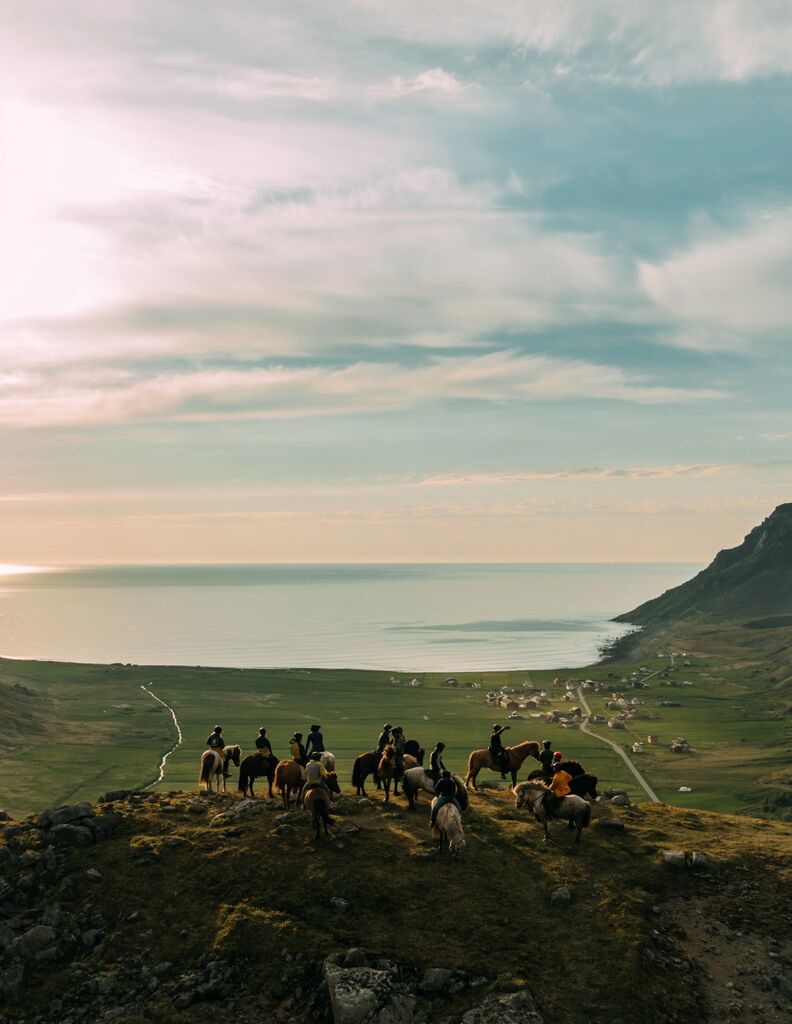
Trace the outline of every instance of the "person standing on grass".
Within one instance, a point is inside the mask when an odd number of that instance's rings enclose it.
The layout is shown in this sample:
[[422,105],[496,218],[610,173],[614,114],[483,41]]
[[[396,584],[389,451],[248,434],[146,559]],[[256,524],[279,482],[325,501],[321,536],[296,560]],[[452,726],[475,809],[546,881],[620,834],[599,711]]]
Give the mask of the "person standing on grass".
[[552,776],[552,770],[553,756],[551,740],[544,740],[542,749],[539,754],[539,760],[543,770],[548,776]]
[[392,731],[392,742],[395,751],[396,771],[396,778],[401,779],[404,774],[404,748],[406,743],[401,726],[395,726]]
[[306,744],[306,752],[309,757],[314,753],[321,754],[325,750],[323,738],[319,724],[312,724],[310,730]]

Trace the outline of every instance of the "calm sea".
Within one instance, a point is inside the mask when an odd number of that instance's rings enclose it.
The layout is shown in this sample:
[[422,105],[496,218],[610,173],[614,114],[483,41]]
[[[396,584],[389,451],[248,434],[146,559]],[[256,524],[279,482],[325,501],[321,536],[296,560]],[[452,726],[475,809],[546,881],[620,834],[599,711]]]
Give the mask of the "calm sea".
[[607,620],[692,576],[701,567],[689,564],[390,564],[382,565],[212,565],[76,567],[0,578],[0,652],[3,656],[72,661],[255,667],[342,667],[387,669],[399,672],[485,670],[584,666],[597,658],[599,644],[624,631]]

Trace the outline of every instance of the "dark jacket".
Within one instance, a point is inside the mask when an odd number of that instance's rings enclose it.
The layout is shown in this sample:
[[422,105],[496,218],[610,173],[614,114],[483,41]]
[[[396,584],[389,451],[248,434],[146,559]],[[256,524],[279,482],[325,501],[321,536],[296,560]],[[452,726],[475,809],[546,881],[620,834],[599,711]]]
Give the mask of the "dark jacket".
[[378,752],[382,752],[386,746],[390,743],[390,730],[384,730],[380,735],[378,739],[376,748]]
[[257,752],[264,755],[267,754],[272,755],[272,749],[270,741],[267,737],[260,736],[255,740],[255,745]]
[[309,732],[306,743],[306,750],[308,754],[315,752],[321,753],[325,750],[324,746],[322,733],[318,730]]
[[213,732],[207,739],[206,743],[207,747],[214,749],[222,749],[226,746],[223,737]]
[[490,750],[499,751],[503,749],[502,736],[502,730],[492,731],[489,746]]
[[539,761],[545,771],[549,773],[550,772],[553,758],[553,751],[549,749],[541,749],[539,756]]
[[446,769],[442,759],[442,752],[435,749],[431,752],[430,759],[430,772],[440,774],[438,773]]
[[435,786],[435,796],[442,797],[455,798],[457,792],[455,779],[450,778],[448,779],[440,779]]

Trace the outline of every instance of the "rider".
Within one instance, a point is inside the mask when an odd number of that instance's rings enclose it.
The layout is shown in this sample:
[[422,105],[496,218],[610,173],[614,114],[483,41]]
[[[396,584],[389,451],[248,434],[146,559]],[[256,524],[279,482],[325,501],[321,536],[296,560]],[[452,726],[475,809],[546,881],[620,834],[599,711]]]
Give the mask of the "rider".
[[450,773],[447,769],[443,769],[439,780],[435,786],[435,798],[432,802],[430,824],[430,828],[434,827],[437,815],[441,807],[449,803],[453,803],[457,808],[461,815],[461,808],[457,800],[457,784]]
[[228,768],[228,759],[224,757],[223,753],[225,745],[225,741],[222,735],[223,729],[218,724],[206,740],[206,746],[218,754],[223,758],[223,775],[227,777],[229,775]]
[[509,769],[509,756],[502,743],[501,734],[510,728],[508,725],[504,727],[496,723],[493,725],[489,745],[489,750],[496,768],[500,768],[503,780],[506,778],[506,773]]
[[305,766],[307,759],[305,747],[302,742],[303,734],[299,732],[296,732],[290,739],[290,752],[293,759],[302,766]]
[[543,747],[539,754],[539,760],[542,766],[543,771],[550,777],[552,774],[552,767],[553,755],[551,743],[551,740],[543,740]]
[[300,801],[304,800],[306,792],[311,788],[321,787],[325,789],[332,800],[331,790],[324,780],[327,772],[320,759],[320,753],[316,751],[310,755],[306,768],[306,781],[301,792]]
[[310,731],[306,743],[306,750],[309,756],[314,753],[320,753],[324,752],[324,746],[323,737],[318,724],[311,724]]
[[386,746],[391,742],[390,738],[390,734],[392,727],[390,723],[384,723],[382,731],[377,741],[376,750],[377,753],[382,754]]
[[392,742],[395,750],[396,772],[396,779],[401,778],[404,774],[405,769],[404,764],[404,750],[406,741],[403,734],[403,730],[401,726],[397,726],[392,729]]
[[545,808],[548,816],[553,817],[561,802],[571,791],[569,784],[572,778],[570,774],[561,768],[560,761],[554,765],[553,772],[553,777],[548,788],[548,793],[544,796]]
[[442,758],[442,754],[446,745],[438,741],[430,756],[430,766],[426,773],[433,780],[436,785],[439,781],[442,773],[446,770]]
[[265,758],[272,758],[273,755],[271,743],[266,734],[267,732],[266,728],[263,727],[259,729],[259,736],[256,738],[255,743],[256,752],[261,756]]
[[559,751],[555,751],[553,755],[551,766],[551,773],[555,770],[556,765],[560,765],[562,761],[562,753]]

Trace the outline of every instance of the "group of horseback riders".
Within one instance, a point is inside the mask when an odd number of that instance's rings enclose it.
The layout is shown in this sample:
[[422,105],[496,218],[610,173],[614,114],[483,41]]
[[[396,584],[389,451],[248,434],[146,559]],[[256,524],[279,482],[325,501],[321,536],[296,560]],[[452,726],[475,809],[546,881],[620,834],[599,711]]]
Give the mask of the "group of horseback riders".
[[[321,760],[325,747],[320,724],[312,724],[305,743],[301,732],[294,732],[289,741],[291,758],[305,770],[306,782],[300,797],[309,789],[318,786],[329,789],[325,782],[327,771]],[[562,766],[562,753],[552,750],[551,740],[545,740],[538,755],[548,789],[545,799],[545,811],[551,818],[563,798],[571,792],[569,783],[573,777]],[[434,784],[435,799],[432,805],[432,826],[441,807],[450,802],[457,802],[457,782],[443,762],[444,743],[438,741],[430,754],[429,765],[424,770]],[[402,778],[405,770],[404,756],[406,740],[402,726],[385,723],[378,737],[375,750],[381,756],[387,747],[393,747],[396,779]],[[510,768],[509,754],[503,743],[502,736],[510,727],[494,723],[488,748],[495,768],[500,770],[504,780]],[[265,727],[261,727],[254,743],[257,755],[273,764],[278,763]],[[222,726],[216,726],[206,741],[207,748],[221,754],[226,746]],[[223,765],[223,775],[228,775],[227,758]]]

